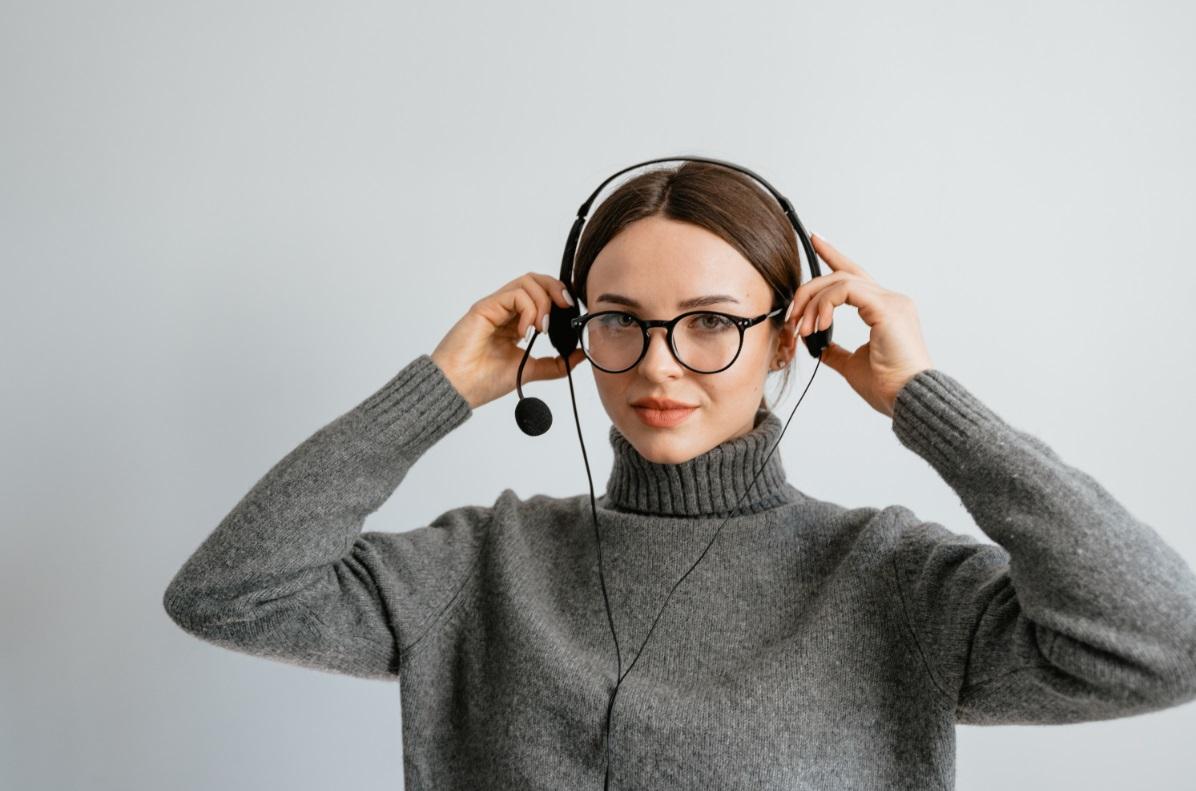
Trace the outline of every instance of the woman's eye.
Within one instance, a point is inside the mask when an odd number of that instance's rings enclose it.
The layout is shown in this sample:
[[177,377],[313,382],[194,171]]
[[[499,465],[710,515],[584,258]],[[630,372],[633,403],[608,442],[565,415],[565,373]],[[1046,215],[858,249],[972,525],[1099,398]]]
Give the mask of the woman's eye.
[[598,318],[603,327],[610,329],[626,329],[636,324],[635,320],[631,315],[618,313],[616,314],[609,314]]
[[704,314],[696,317],[696,323],[699,329],[711,331],[716,331],[730,327],[730,322],[725,317],[714,314]]

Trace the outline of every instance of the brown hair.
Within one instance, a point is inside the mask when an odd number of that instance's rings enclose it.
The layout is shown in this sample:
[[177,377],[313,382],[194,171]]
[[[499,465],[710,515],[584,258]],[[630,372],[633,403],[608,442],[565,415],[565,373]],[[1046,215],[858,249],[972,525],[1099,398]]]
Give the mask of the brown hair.
[[[687,161],[680,165],[647,171],[628,180],[599,205],[588,220],[580,237],[574,262],[572,292],[587,303],[586,282],[590,269],[602,248],[626,226],[645,217],[657,215],[694,224],[715,233],[741,253],[762,276],[774,292],[770,311],[787,303],[802,282],[796,232],[775,198],[747,175],[713,163]],[[788,389],[792,362],[784,370],[782,394]],[[783,325],[783,313],[769,319],[777,329]],[[761,407],[772,409],[766,398],[762,398]]]

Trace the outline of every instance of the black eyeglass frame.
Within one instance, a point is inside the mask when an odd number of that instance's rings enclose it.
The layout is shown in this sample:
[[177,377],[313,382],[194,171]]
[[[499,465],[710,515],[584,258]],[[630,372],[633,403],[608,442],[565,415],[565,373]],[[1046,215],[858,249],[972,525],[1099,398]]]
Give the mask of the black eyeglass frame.
[[[613,370],[602,367],[591,358],[584,344],[579,344],[590,363],[600,370],[609,373],[622,373],[636,367],[646,355],[650,342],[649,329],[655,327],[665,327],[667,345],[675,360],[688,370],[701,374],[715,374],[726,370],[734,364],[742,350],[744,334],[746,330],[782,312],[786,306],[782,306],[767,313],[750,318],[724,312],[706,309],[688,311],[677,316],[670,320],[645,320],[625,311],[617,310],[607,310],[590,313],[570,319],[570,325],[575,331],[580,341],[586,323],[596,317],[615,314],[627,316],[637,322],[642,331],[643,345],[640,353],[633,363],[623,369]],[[711,314],[720,316],[730,320],[739,332],[739,343],[735,354],[729,363],[722,368],[712,371],[698,370],[686,364],[680,357],[675,346],[673,332],[675,325],[687,316]]]

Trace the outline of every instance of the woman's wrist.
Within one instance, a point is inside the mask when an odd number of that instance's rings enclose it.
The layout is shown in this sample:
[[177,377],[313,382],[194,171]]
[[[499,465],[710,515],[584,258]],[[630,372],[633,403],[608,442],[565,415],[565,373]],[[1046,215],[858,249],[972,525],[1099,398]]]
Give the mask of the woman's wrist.
[[465,383],[465,379],[454,371],[451,365],[441,358],[437,356],[436,352],[432,352],[429,356],[453,387],[468,403],[471,410],[476,409],[478,403],[472,395],[466,391]]

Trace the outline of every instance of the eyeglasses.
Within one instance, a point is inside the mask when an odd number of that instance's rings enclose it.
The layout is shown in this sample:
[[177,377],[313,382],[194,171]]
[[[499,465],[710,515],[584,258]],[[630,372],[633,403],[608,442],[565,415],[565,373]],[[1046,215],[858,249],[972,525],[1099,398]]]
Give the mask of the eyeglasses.
[[647,331],[653,327],[665,327],[668,345],[678,363],[692,371],[705,374],[717,373],[731,366],[741,351],[746,329],[782,312],[783,307],[752,318],[708,310],[686,312],[670,320],[644,320],[623,311],[600,311],[571,319],[570,324],[579,334],[582,349],[590,363],[605,372],[621,373],[637,365],[646,354],[650,339]]

